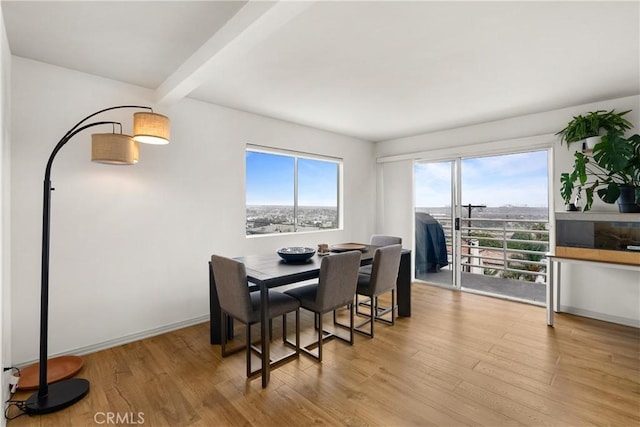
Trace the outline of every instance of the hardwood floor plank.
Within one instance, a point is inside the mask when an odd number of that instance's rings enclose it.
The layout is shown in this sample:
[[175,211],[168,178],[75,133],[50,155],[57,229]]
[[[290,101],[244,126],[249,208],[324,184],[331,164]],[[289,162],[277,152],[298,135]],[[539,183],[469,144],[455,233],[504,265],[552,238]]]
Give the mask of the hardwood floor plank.
[[543,426],[564,425],[573,424],[563,420],[557,420],[550,416],[524,405],[522,402],[515,399],[508,398],[498,393],[489,391],[484,387],[480,387],[464,381],[456,389],[457,394],[482,406],[493,408],[503,414],[518,421],[520,423],[526,425]]
[[[570,414],[578,414],[578,418],[582,424],[606,425],[610,423],[612,419],[626,419],[621,414],[604,410],[600,412],[596,413],[586,410],[591,406],[580,399],[574,399],[573,395],[569,394],[559,394],[552,386],[536,381],[532,381],[516,373],[482,362],[475,369],[476,371],[513,385],[547,399],[547,404],[550,408],[550,414],[560,411],[566,412]],[[626,422],[633,422],[630,418]]]
[[[91,380],[91,391],[83,400],[64,410],[41,416],[23,416],[8,422],[8,426],[87,426],[99,424],[109,413],[129,423],[143,419],[146,426],[291,426],[295,425],[390,426],[423,426],[610,425],[621,426],[640,425],[640,329],[564,314],[557,315],[554,329],[545,325],[545,308],[418,284],[412,286],[412,318],[398,318],[395,326],[376,323],[374,340],[357,334],[353,347],[334,339],[325,344],[322,365],[303,356],[274,370],[268,388],[262,389],[260,379],[246,380],[244,352],[222,359],[219,346],[210,346],[208,322],[84,356],[85,364],[79,376]],[[281,322],[274,322],[273,354],[284,351],[280,340]],[[313,335],[313,320],[308,313],[301,318],[305,337]],[[236,342],[242,343],[245,329],[238,325]],[[32,393],[20,392],[14,398],[24,399]]]

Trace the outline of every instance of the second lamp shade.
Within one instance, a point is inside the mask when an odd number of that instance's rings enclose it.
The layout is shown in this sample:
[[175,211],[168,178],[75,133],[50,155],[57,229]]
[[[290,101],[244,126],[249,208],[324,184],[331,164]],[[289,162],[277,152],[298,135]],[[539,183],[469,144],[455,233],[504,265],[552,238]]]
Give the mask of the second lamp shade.
[[137,163],[139,154],[138,147],[138,143],[133,140],[131,136],[127,135],[112,133],[107,133],[103,134],[92,134],[92,161],[97,162],[111,164],[129,165]]

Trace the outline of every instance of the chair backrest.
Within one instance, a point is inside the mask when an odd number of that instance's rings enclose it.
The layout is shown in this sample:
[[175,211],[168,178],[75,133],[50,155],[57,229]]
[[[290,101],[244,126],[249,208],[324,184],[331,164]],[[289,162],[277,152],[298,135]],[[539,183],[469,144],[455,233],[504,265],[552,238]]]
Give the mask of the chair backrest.
[[215,284],[220,306],[222,310],[241,321],[246,323],[252,310],[252,307],[247,279],[245,265],[235,260],[216,255],[212,255],[211,262]]
[[398,244],[402,244],[402,238],[400,237],[385,235],[373,234],[375,235],[371,235],[370,241],[370,245],[375,246],[385,246]]
[[399,244],[377,248],[374,255],[369,288],[372,295],[376,295],[394,289],[397,280],[402,248],[403,247]]
[[318,288],[316,296],[316,303],[318,307],[322,312],[326,312],[353,302],[356,289],[361,256],[360,251],[349,251],[344,253],[334,254],[323,258],[321,265],[320,271]]

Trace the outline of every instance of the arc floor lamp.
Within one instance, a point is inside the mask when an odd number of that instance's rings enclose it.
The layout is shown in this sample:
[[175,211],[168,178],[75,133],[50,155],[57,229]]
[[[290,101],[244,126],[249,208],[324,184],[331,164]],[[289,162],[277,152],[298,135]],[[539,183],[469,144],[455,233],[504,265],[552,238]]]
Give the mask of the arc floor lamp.
[[[153,144],[167,144],[169,140],[170,125],[168,117],[153,112],[149,106],[124,105],[107,108],[96,112],[82,119],[62,137],[53,150],[46,165],[44,181],[42,247],[40,329],[39,378],[38,391],[27,399],[25,407],[27,414],[43,414],[57,411],[73,404],[82,399],[89,392],[89,380],[74,378],[64,380],[51,384],[47,383],[48,337],[49,254],[50,240],[50,205],[52,188],[50,178],[53,161],[59,150],[77,134],[89,128],[101,125],[112,125],[113,133],[92,134],[92,161],[110,164],[128,165],[138,163],[138,142]],[[107,111],[125,108],[142,109],[150,111],[134,113],[133,136],[123,135],[121,123],[112,121],[100,121],[85,123],[96,116]],[[115,132],[116,126],[120,127],[120,133]]]

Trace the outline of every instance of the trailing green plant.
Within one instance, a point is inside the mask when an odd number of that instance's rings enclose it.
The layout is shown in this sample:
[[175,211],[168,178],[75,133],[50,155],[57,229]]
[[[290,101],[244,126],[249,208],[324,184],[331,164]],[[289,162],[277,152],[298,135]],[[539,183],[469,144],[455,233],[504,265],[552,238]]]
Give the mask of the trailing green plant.
[[624,134],[625,131],[632,128],[632,124],[623,117],[632,110],[616,113],[613,108],[611,111],[601,110],[586,113],[586,115],[580,115],[574,116],[564,129],[555,134],[561,136],[561,144],[564,140],[569,147],[570,143],[581,141],[587,138],[600,135],[600,129],[604,129],[608,133],[617,133]]
[[591,155],[578,151],[574,153],[574,161],[573,170],[569,173],[562,173],[560,178],[561,184],[560,191],[565,203],[569,204],[577,185],[579,191],[584,189],[586,200],[583,211],[589,211],[594,201],[594,192],[605,203],[615,203],[620,195],[620,186],[634,187],[635,191],[635,203],[640,205],[640,135],[634,134],[628,138],[624,137],[622,132],[612,131],[603,136],[600,143],[596,144]]

